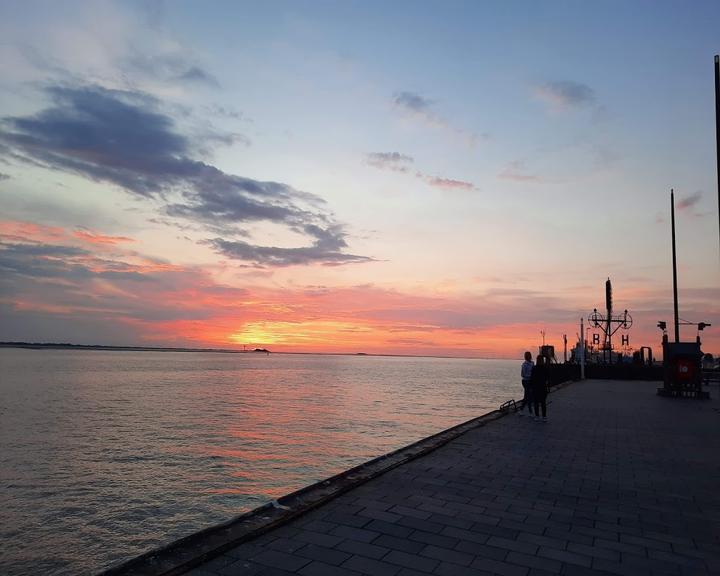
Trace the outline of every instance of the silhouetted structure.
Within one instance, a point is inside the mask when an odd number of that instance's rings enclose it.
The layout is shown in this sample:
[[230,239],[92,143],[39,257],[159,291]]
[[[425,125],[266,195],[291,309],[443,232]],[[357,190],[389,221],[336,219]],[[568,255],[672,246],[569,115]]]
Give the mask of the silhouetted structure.
[[[673,283],[674,325],[675,342],[670,343],[666,331],[666,322],[660,321],[657,326],[663,330],[663,387],[658,389],[658,394],[663,396],[682,397],[689,397],[703,399],[709,398],[709,393],[702,391],[702,378],[701,361],[703,355],[700,348],[701,343],[699,334],[708,324],[701,322],[697,324],[698,330],[698,335],[695,342],[680,342],[679,329],[680,324],[679,317],[676,248],[674,198],[674,192],[671,188],[671,227]],[[688,325],[695,324],[690,322],[683,322]]]
[[[633,320],[627,309],[620,315],[613,315],[613,309],[612,286],[609,277],[605,283],[606,303],[606,315],[604,316],[595,308],[592,313],[588,316],[589,326],[601,330],[604,336],[603,343],[601,350],[603,354],[603,362],[612,363],[612,337],[619,329],[628,330],[632,325]],[[622,343],[625,345],[629,344],[629,336],[623,336]]]

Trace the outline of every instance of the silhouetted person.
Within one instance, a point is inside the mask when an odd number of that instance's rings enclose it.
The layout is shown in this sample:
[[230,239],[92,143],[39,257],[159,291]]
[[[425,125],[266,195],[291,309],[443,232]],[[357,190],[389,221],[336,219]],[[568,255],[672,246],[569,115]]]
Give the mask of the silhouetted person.
[[542,409],[542,421],[547,422],[547,409],[546,405],[547,389],[549,375],[547,358],[542,356],[538,356],[534,367],[532,371],[531,380],[531,391],[535,414],[535,419],[540,421],[540,409]]
[[528,350],[524,354],[524,361],[521,367],[521,380],[524,393],[522,403],[519,414],[520,416],[524,416],[523,410],[527,407],[529,415],[532,416],[532,405],[531,382],[531,377],[533,369],[532,355]]

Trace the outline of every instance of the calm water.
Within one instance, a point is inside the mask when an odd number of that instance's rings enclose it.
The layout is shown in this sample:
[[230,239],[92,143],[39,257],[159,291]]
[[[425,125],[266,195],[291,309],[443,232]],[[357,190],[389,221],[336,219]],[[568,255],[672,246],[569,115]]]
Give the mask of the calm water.
[[497,407],[503,401],[518,394],[519,361],[333,356],[73,351],[0,350],[0,573],[7,576],[25,574],[91,574],[168,542],[248,510],[277,497]]

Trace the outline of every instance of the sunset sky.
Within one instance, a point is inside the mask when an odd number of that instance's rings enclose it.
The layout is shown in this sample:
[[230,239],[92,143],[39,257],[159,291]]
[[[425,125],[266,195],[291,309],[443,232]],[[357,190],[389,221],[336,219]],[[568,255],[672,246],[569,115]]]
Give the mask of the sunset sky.
[[[680,318],[713,323],[703,334],[705,352],[720,353],[720,276],[715,155],[713,55],[720,52],[719,1],[493,2],[359,2],[0,1],[0,340],[229,348],[264,346],[274,350],[516,357],[546,340],[562,349],[562,333],[574,344],[581,318],[604,305],[604,281],[612,278],[616,308],[632,313],[631,345],[659,347],[658,320],[673,321],[669,193],[676,189]],[[695,328],[684,327],[682,338],[695,340]]]

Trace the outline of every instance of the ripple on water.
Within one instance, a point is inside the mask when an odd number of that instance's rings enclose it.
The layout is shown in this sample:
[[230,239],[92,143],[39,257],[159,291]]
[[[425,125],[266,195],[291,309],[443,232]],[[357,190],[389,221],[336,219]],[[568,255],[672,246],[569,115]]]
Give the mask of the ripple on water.
[[282,355],[261,356],[196,353],[144,353],[88,351],[39,351],[2,349],[0,355],[4,375],[0,381],[0,437],[4,440],[0,461],[0,508],[4,515],[0,527],[0,574],[7,576],[36,573],[54,576],[91,574],[210,525],[222,522],[289,492],[488,411],[516,393],[517,362],[480,360]]

